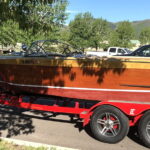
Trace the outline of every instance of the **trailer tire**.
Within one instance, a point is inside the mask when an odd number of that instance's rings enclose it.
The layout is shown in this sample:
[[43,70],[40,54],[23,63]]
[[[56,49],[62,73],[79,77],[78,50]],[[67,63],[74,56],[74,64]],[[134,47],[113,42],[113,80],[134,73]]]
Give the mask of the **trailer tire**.
[[138,130],[139,136],[141,140],[146,147],[150,148],[150,111],[147,111],[141,118],[138,125]]
[[95,110],[91,118],[90,124],[91,130],[95,138],[102,142],[111,143],[115,143],[119,142],[128,134],[129,128],[129,121],[126,115],[118,109],[115,107],[108,105],[103,105],[105,106],[101,106],[96,109]]

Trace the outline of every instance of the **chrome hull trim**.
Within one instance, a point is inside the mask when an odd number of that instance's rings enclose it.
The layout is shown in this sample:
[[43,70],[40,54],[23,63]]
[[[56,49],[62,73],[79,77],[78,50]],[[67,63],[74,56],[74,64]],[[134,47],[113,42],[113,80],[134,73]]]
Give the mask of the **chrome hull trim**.
[[117,92],[129,92],[144,93],[150,93],[150,90],[133,90],[119,89],[105,89],[91,88],[85,88],[71,87],[67,87],[53,86],[36,85],[22,84],[11,83],[11,82],[0,81],[0,83],[4,83],[12,86],[28,87],[39,88],[56,89],[60,89],[73,90],[77,90],[92,91],[102,91]]

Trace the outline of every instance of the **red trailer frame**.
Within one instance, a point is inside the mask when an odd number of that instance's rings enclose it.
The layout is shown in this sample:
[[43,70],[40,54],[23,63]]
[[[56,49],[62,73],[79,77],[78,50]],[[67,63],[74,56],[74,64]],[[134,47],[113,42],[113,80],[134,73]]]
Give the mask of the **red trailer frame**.
[[[146,117],[150,115],[150,103],[135,102],[123,101],[112,100],[104,101],[99,101],[101,102],[95,101],[75,100],[71,100],[67,98],[46,97],[36,96],[26,96],[28,95],[15,96],[11,94],[0,92],[0,104],[9,106],[13,106],[19,108],[38,110],[43,111],[47,111],[56,113],[60,113],[73,114],[77,116],[81,119],[83,119],[83,126],[85,126],[90,123],[93,131],[95,135],[98,140],[110,143],[115,143],[121,141],[127,134],[128,130],[128,126],[132,126],[136,125],[139,123],[139,128],[140,132],[141,135],[144,140],[143,141],[146,146],[150,147],[150,142],[148,142],[150,138],[150,137],[146,136],[145,139],[143,137],[146,131],[142,129],[144,125],[141,125],[140,121],[144,118],[149,118],[150,121],[150,117]],[[126,127],[122,137],[118,138],[116,138],[117,136],[118,128],[117,126],[123,122],[126,123]],[[114,136],[112,136],[108,137],[103,135],[106,131],[102,131],[106,129],[108,133],[110,133],[111,129]],[[102,130],[98,129],[97,122],[98,122],[104,126],[105,126]],[[98,114],[100,116],[102,113],[107,115],[101,119],[96,118]],[[118,119],[119,124],[113,119],[121,117],[123,116],[123,119],[120,120]],[[82,106],[86,104],[90,103],[89,106],[84,106]],[[49,104],[43,103],[45,102],[49,102]],[[109,118],[107,118],[108,113],[109,114]],[[81,105],[81,102],[83,102],[83,105]],[[41,101],[39,100],[41,97]]]

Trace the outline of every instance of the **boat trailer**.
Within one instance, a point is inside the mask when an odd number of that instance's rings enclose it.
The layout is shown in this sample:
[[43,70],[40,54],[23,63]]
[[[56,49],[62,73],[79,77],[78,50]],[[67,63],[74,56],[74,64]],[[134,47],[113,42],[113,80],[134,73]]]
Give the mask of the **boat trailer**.
[[91,130],[96,139],[103,142],[110,143],[116,143],[121,141],[128,133],[130,126],[137,126],[139,136],[144,145],[150,148],[150,103],[142,102],[119,101],[119,100],[98,101],[94,101],[74,99],[69,98],[55,97],[36,95],[13,95],[9,93],[4,92],[0,90],[0,104],[6,106],[11,106],[23,109],[32,110],[45,111],[55,113],[64,113],[69,115],[73,115],[77,117],[83,121],[83,127],[90,125]]

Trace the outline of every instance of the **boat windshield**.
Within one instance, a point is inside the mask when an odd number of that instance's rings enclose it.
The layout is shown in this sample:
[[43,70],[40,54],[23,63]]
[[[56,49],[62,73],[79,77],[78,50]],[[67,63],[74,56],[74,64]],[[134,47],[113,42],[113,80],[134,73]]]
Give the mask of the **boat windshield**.
[[32,43],[30,47],[28,48],[27,52],[27,56],[58,56],[63,57],[76,56],[83,55],[82,51],[74,48],[70,45],[62,42],[49,40],[40,40],[42,41],[37,41]]

